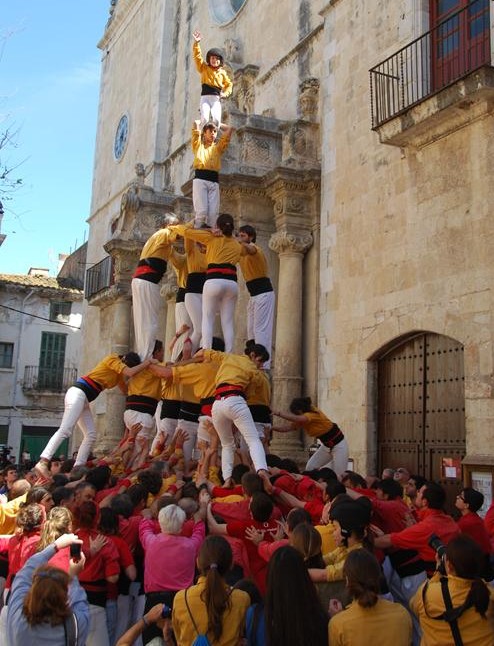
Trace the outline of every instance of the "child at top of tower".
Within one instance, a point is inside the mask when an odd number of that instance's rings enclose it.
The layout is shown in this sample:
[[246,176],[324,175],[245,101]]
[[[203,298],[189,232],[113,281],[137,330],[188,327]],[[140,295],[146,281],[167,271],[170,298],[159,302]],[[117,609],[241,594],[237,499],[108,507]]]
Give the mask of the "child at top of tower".
[[223,57],[221,51],[217,49],[210,49],[206,54],[206,60],[203,59],[200,45],[201,37],[201,33],[197,30],[193,32],[194,41],[193,46],[193,54],[195,63],[198,71],[201,77],[201,98],[200,103],[201,125],[213,121],[218,127],[221,123],[221,103],[220,99],[228,97],[232,92],[233,84],[223,67]]

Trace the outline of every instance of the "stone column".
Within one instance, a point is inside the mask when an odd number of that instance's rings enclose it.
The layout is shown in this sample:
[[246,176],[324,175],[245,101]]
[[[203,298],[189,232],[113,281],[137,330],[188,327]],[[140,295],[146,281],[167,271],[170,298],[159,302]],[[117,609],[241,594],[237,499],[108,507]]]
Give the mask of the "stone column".
[[[292,399],[301,395],[302,385],[302,307],[303,263],[304,255],[312,244],[312,236],[308,233],[300,235],[291,234],[284,231],[279,231],[270,238],[269,247],[279,255],[279,274],[277,300],[276,351],[274,356],[273,387],[272,401],[276,408],[287,410]],[[274,434],[272,449],[275,453],[283,452],[288,454],[301,448],[299,432],[288,434]],[[280,423],[280,419],[275,419],[275,423]]]

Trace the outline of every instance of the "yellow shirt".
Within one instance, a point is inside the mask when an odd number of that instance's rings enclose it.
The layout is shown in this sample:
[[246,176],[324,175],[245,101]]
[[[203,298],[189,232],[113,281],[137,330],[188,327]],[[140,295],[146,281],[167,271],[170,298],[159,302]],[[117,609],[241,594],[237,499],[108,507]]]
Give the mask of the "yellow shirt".
[[[212,634],[207,634],[209,641],[216,646],[238,646],[244,629],[246,612],[250,604],[250,597],[246,592],[235,589],[231,591],[231,607],[226,609],[223,615],[223,630],[219,640],[214,640]],[[190,646],[193,642],[197,635],[185,602],[185,590],[181,590],[175,596],[173,605],[172,620],[173,629],[178,646]],[[200,576],[197,584],[187,589],[187,602],[200,634],[206,634],[208,623],[208,616],[207,609],[201,595],[205,589],[205,577]]]
[[226,263],[234,265],[238,263],[241,256],[246,253],[241,244],[234,237],[220,236],[214,235],[211,231],[204,229],[194,229],[187,225],[174,225],[173,228],[177,233],[186,239],[190,239],[206,245],[206,260],[207,264],[219,264]]
[[185,239],[184,246],[186,253],[187,269],[188,273],[202,273],[206,272],[207,266],[206,253],[199,248],[195,241],[189,239]]
[[[216,381],[216,376],[218,368],[218,363],[205,361],[204,363],[189,364],[182,366],[174,366],[172,369],[174,383],[191,387],[194,394],[194,398],[198,400],[214,396]],[[189,402],[194,400],[185,400]]]
[[228,384],[237,385],[245,391],[252,380],[257,378],[259,371],[257,367],[247,355],[240,355],[225,353],[224,358],[219,367],[216,377],[216,385],[223,384]]
[[[465,611],[458,619],[458,625],[464,646],[494,646],[494,590],[489,587],[491,600],[484,620],[473,606]],[[441,646],[454,643],[448,622],[429,618],[426,614],[422,597],[424,583],[417,591],[410,601],[410,607],[419,620],[422,631],[421,646]],[[425,595],[427,613],[433,617],[441,615],[445,609],[440,580],[440,576],[437,572],[429,582]],[[451,575],[448,575],[448,586],[454,608],[463,605],[473,581]]]
[[116,386],[119,382],[123,384],[123,372],[126,366],[117,354],[111,354],[106,357],[92,370],[85,375],[100,385],[104,389],[110,389]]
[[349,553],[354,550],[363,548],[362,543],[358,543],[350,547],[340,546],[333,550],[333,551],[323,555],[323,559],[326,565],[326,578],[327,582],[334,581],[344,580],[343,571],[344,564]]
[[157,376],[148,369],[147,368],[130,378],[127,384],[127,395],[129,396],[133,395],[149,397],[158,400],[161,398],[161,378]]
[[223,93],[226,98],[232,93],[233,84],[223,67],[215,68],[212,67],[203,59],[200,44],[199,42],[194,41],[193,46],[193,58],[201,78],[201,84],[206,84],[213,87],[219,88]]
[[327,525],[316,525],[315,528],[321,536],[322,542],[321,550],[322,554],[328,554],[336,549],[336,545],[334,537],[334,526],[331,520]]
[[13,534],[16,527],[16,516],[22,504],[25,503],[27,494],[22,495],[4,504],[0,504],[0,534],[4,535]]
[[186,284],[187,276],[188,272],[187,265],[187,258],[186,254],[182,254],[178,252],[172,248],[169,260],[172,265],[176,275],[177,279],[177,284],[179,288],[185,288]]
[[329,623],[328,633],[330,646],[410,646],[412,638],[412,621],[409,613],[402,605],[378,598],[376,605],[370,608],[364,608],[354,601],[344,610],[333,617]]
[[316,438],[328,432],[333,425],[333,422],[321,411],[313,406],[312,411],[304,412],[303,415],[309,420],[301,425],[309,436]]
[[193,127],[191,138],[191,144],[194,155],[193,165],[193,169],[208,170],[219,172],[221,168],[221,157],[230,142],[230,135],[224,134],[216,141],[207,146],[202,141],[200,132]]
[[180,389],[179,384],[173,382],[172,380],[162,379],[161,382],[161,399],[176,401],[180,401]]
[[258,370],[256,376],[249,385],[246,391],[247,403],[250,405],[263,405],[269,407],[271,399],[271,387],[267,375],[260,370]]
[[241,257],[239,263],[245,281],[248,282],[255,279],[267,277],[268,275],[268,270],[267,263],[263,250],[257,245],[252,243],[250,244],[256,248],[256,254],[251,254],[247,253]]
[[171,253],[171,244],[176,240],[176,234],[170,227],[166,227],[159,230],[152,234],[146,242],[141,252],[140,258],[141,260],[149,258],[159,258],[167,261]]

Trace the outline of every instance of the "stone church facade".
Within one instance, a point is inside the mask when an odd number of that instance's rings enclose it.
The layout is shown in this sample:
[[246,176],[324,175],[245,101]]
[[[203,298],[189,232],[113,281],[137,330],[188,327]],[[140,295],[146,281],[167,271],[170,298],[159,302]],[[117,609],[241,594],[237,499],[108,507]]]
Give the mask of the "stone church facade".
[[[236,129],[221,172],[221,210],[233,213],[237,224],[253,224],[266,251],[277,296],[272,389],[277,407],[286,407],[293,396],[307,394],[345,429],[356,470],[367,472],[399,464],[453,482],[472,471],[488,480],[494,453],[490,441],[493,412],[492,373],[492,254],[494,241],[489,184],[493,134],[492,3],[462,0],[445,4],[420,0],[315,0],[245,1],[233,0],[113,0],[110,18],[101,40],[102,76],[89,237],[83,370],[93,366],[104,353],[132,348],[131,277],[143,243],[170,210],[187,220],[191,213],[191,126],[198,113],[200,82],[191,57],[193,29],[203,32],[202,48],[221,47],[234,85],[233,97],[223,103],[224,119]],[[122,396],[112,392],[98,399],[96,411],[102,446],[112,443],[121,433]],[[173,301],[176,285],[170,271],[163,281],[163,338],[169,339],[174,330]],[[237,350],[241,351],[245,337],[245,289],[237,307]],[[287,452],[301,447],[299,436],[282,440]]]

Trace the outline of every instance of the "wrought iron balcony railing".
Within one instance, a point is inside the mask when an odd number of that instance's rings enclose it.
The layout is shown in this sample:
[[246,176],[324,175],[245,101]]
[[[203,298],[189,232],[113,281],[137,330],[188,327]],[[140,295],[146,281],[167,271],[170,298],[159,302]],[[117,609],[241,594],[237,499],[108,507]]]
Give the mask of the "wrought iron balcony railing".
[[114,271],[113,260],[111,256],[107,256],[106,258],[89,268],[86,273],[85,292],[85,298],[89,300],[93,296],[102,290],[114,284]]
[[22,384],[23,391],[44,391],[56,393],[61,393],[67,390],[74,382],[77,378],[77,368],[65,368],[59,369],[49,368],[45,368],[41,366],[25,366],[24,377]]
[[490,0],[472,0],[464,8],[450,16],[431,30],[410,43],[370,70],[371,113],[373,130],[382,124],[484,65],[491,65],[490,24]]

